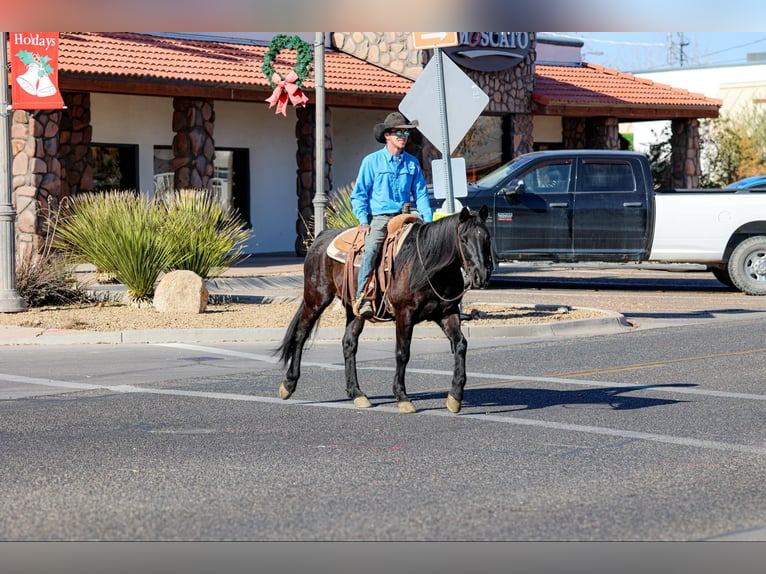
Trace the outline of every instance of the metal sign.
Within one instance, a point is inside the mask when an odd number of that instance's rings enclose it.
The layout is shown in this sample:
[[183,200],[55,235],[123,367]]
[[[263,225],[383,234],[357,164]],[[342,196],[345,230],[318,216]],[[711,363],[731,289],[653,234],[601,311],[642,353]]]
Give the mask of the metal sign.
[[[453,192],[452,194],[453,198],[464,197],[468,195],[465,158],[461,157],[450,158],[452,174]],[[435,199],[444,199],[448,198],[448,191],[444,186],[446,163],[444,159],[435,159],[431,163],[433,178],[433,191]]]
[[[453,62],[448,58],[443,58],[442,67],[446,101],[446,114],[448,118],[448,127],[450,147],[449,154],[451,154],[484,110],[489,101],[487,94],[476,84]],[[432,58],[400,103],[399,110],[409,119],[419,121],[418,130],[446,156],[442,141],[440,107],[435,105],[434,96],[439,93],[439,74],[437,58]]]
[[414,49],[429,49],[446,47],[450,47],[458,45],[458,32],[413,32],[412,36]]

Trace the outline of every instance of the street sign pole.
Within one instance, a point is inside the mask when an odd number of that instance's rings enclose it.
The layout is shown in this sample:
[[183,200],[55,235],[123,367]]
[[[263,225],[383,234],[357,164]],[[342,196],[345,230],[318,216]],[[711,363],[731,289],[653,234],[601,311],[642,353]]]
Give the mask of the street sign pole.
[[435,48],[434,53],[436,61],[438,81],[437,82],[439,103],[440,107],[440,117],[442,140],[442,153],[445,161],[444,178],[446,193],[445,205],[447,213],[451,214],[455,212],[454,205],[454,201],[453,184],[449,135],[447,109],[442,54],[441,48]]

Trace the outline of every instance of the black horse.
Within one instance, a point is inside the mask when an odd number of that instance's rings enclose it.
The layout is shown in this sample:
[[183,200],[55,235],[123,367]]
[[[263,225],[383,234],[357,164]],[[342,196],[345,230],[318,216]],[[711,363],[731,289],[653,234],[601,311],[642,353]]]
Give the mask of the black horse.
[[[454,357],[453,380],[447,399],[447,408],[455,414],[460,411],[466,379],[465,362],[467,342],[460,328],[460,303],[467,288],[486,288],[494,267],[490,235],[485,223],[489,212],[484,205],[476,216],[466,207],[460,212],[430,223],[417,222],[404,239],[395,260],[385,295],[395,322],[396,340],[396,371],[393,384],[393,391],[399,411],[407,413],[416,411],[405,390],[405,370],[410,358],[410,348],[414,326],[426,319],[438,324],[449,339]],[[308,251],[304,261],[304,298],[292,320],[277,352],[287,369],[285,380],[279,387],[279,396],[285,400],[294,393],[299,378],[302,351],[321,314],[337,296],[342,300],[349,287],[344,288],[345,265],[327,256],[327,247],[342,230],[325,230],[318,235]],[[356,358],[359,337],[365,325],[364,319],[354,315],[351,303],[345,300],[346,326],[342,340],[347,394],[358,408],[371,407],[370,402],[358,385]]]

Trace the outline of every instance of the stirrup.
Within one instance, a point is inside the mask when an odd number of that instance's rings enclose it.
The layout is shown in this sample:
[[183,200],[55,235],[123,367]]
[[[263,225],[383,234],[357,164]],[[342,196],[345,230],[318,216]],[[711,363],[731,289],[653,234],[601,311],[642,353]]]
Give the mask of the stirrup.
[[371,319],[374,315],[374,310],[371,302],[369,299],[361,298],[354,302],[352,308],[355,316],[364,318],[365,319]]

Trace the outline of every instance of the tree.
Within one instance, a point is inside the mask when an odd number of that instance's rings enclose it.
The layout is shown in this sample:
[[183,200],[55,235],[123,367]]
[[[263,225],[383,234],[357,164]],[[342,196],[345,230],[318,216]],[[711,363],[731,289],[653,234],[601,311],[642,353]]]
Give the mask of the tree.
[[718,118],[701,122],[700,130],[702,169],[700,184],[704,187],[723,187],[739,179],[750,176],[766,173],[766,110],[752,105],[734,114],[723,115]]

